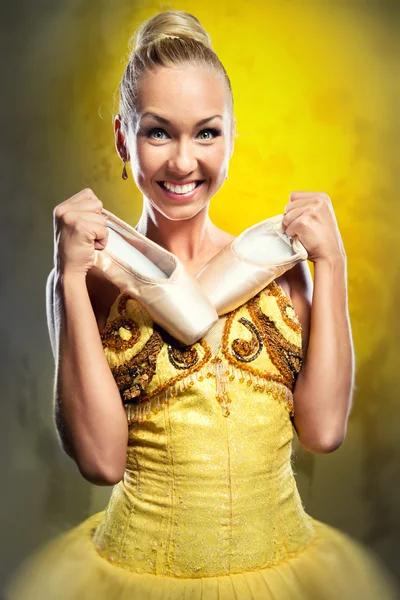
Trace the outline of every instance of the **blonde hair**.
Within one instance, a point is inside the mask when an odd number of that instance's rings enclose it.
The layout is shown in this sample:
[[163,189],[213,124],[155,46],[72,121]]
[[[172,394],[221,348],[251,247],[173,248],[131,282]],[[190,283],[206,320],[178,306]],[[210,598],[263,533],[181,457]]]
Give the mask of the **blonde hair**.
[[143,74],[158,67],[168,67],[190,63],[209,66],[213,68],[222,75],[228,87],[231,108],[233,112],[233,100],[231,84],[225,69],[212,47],[210,38],[196,17],[186,12],[177,10],[169,10],[160,13],[149,19],[142,24],[135,35],[131,39],[131,53],[119,86],[119,112],[121,119],[121,127],[125,136],[129,131],[129,126],[133,124],[136,111],[138,92],[138,82]]

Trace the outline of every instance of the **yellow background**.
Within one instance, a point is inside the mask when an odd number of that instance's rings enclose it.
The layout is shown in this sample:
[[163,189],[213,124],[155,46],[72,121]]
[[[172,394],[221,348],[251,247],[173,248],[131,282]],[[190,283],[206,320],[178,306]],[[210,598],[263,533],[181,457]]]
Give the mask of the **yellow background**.
[[186,1],[163,4],[146,1],[68,1],[25,13],[22,21],[16,19],[6,38],[19,57],[19,89],[11,89],[18,97],[9,113],[9,142],[15,154],[10,189],[18,189],[18,196],[8,193],[3,215],[21,215],[3,224],[4,237],[15,245],[16,267],[8,279],[6,302],[10,313],[18,309],[19,319],[10,323],[3,365],[10,377],[2,436],[10,459],[3,513],[13,516],[6,524],[9,562],[16,563],[40,542],[104,508],[111,490],[90,486],[59,448],[52,419],[53,360],[46,328],[44,286],[53,260],[52,208],[85,187],[91,187],[107,208],[134,226],[141,212],[141,198],[130,176],[126,182],[121,179],[122,164],[114,150],[112,117],[114,94],[123,72],[129,37],[142,20],[165,8],[178,8],[194,13],[210,34],[215,49],[232,79],[238,134],[227,183],[212,200],[210,214],[218,225],[235,234],[252,224],[283,211],[292,190],[324,191],[331,197],[347,253],[349,305],[356,353],[356,392],[346,442],[333,454],[321,456],[307,453],[297,446],[293,460],[302,499],[309,513],[367,543],[397,572],[400,498],[399,377],[398,357],[400,284],[398,231],[400,211],[396,185],[399,128],[398,113],[399,9],[394,5],[371,0],[347,2],[311,1]]

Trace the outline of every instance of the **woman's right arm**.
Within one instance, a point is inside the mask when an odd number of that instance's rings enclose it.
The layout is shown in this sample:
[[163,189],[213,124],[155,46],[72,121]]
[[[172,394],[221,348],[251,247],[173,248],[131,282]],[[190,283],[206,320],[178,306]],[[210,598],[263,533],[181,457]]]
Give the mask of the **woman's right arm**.
[[56,425],[63,448],[75,461],[82,475],[90,482],[99,485],[113,485],[122,479],[126,463],[126,451],[128,439],[128,427],[126,415],[117,386],[105,356],[95,315],[92,306],[86,282],[87,271],[58,264],[56,260],[56,265],[49,276],[46,288],[48,325],[55,362],[54,413]]

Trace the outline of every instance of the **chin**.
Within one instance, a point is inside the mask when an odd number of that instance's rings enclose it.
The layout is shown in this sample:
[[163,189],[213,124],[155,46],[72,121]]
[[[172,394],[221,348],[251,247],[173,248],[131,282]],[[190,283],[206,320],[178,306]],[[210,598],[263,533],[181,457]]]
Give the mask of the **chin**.
[[189,220],[195,217],[196,215],[207,207],[209,202],[200,204],[183,206],[173,206],[159,205],[150,200],[150,203],[154,211],[163,215],[167,219],[173,221],[178,221]]

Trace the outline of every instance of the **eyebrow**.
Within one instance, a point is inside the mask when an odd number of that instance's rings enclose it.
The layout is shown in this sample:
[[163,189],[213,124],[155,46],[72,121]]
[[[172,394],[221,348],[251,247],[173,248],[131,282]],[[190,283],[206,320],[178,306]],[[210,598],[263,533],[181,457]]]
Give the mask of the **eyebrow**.
[[[147,112],[142,115],[142,118],[148,117],[152,117],[164,124],[169,125],[171,125],[171,122],[167,119],[158,115],[155,113],[149,112]],[[218,114],[209,117],[201,120],[197,122],[195,126],[197,127],[203,125],[216,118],[223,120],[223,119],[222,115]]]

